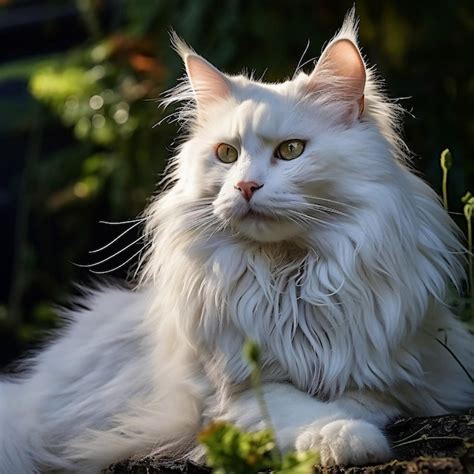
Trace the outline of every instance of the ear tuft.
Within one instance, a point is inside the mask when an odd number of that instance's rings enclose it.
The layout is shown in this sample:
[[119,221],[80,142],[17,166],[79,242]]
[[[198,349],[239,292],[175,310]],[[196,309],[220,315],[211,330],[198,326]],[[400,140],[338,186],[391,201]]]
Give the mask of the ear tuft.
[[178,35],[174,30],[170,30],[170,39],[172,47],[178,54],[184,62],[186,57],[190,54],[195,54],[194,50],[181,38]]
[[347,13],[344,18],[343,23],[335,38],[332,40],[334,41],[338,39],[350,39],[353,43],[357,45],[358,29],[358,19],[356,16],[356,11],[354,5]]
[[230,82],[227,77],[211,64],[199,55],[189,46],[172,30],[171,35],[172,46],[181,57],[185,65],[187,75],[191,86],[199,109],[205,107],[213,102],[228,97],[231,91]]
[[309,93],[316,93],[327,94],[335,100],[343,101],[350,106],[356,105],[357,116],[361,116],[364,106],[364,93],[366,78],[366,68],[357,44],[357,22],[355,18],[355,11],[353,7],[346,16],[342,28],[325,49],[310,76],[307,88]]

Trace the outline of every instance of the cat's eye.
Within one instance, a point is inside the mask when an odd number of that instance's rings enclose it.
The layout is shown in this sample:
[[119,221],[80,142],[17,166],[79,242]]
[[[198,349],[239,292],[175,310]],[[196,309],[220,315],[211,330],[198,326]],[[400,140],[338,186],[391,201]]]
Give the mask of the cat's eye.
[[232,146],[228,144],[222,143],[217,146],[216,151],[216,155],[219,160],[225,163],[232,163],[236,161],[238,157],[238,151]]
[[305,141],[297,139],[292,139],[283,142],[279,144],[275,151],[275,157],[285,160],[292,160],[299,157],[303,152],[305,148]]

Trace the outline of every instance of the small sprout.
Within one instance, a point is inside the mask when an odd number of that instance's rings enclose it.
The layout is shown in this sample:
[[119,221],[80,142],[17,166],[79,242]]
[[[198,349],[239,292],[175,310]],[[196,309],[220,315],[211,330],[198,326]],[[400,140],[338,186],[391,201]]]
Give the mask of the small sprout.
[[473,251],[474,253],[473,239],[472,218],[474,211],[474,197],[471,192],[468,191],[461,199],[464,205],[464,209],[463,209],[467,224],[468,255],[468,264],[469,268],[468,271],[470,292],[471,316],[472,320],[474,320],[474,272]]
[[470,191],[467,191],[465,195],[461,198],[461,201],[466,204],[467,203],[472,199],[474,199],[474,197]]
[[468,191],[461,199],[461,200],[464,204],[464,214],[467,220],[471,219],[473,213],[474,207],[474,197],[471,192]]
[[445,149],[441,154],[441,156],[440,160],[442,169],[447,172],[449,170],[450,170],[453,164],[453,161],[451,153],[449,149]]
[[453,166],[453,161],[451,153],[448,148],[441,153],[440,162],[443,173],[442,186],[443,204],[446,211],[448,211],[448,203],[447,186],[448,170]]
[[244,345],[243,349],[243,353],[244,357],[250,365],[254,367],[258,365],[261,359],[261,352],[260,348],[256,342],[248,339]]

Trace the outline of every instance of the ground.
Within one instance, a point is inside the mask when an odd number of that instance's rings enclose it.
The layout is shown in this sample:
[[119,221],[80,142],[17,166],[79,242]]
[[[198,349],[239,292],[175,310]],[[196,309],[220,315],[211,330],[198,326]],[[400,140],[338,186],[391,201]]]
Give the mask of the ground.
[[[315,473],[339,474],[354,474],[383,473],[400,474],[405,473],[474,474],[474,410],[470,414],[460,415],[450,415],[425,418],[421,417],[401,419],[390,425],[386,430],[394,448],[396,459],[389,463],[375,466],[357,467],[336,467],[329,469],[315,467]],[[183,463],[172,461],[163,462],[152,457],[147,457],[139,460],[127,460],[110,466],[107,472],[118,474],[132,473],[137,474],[205,474],[212,472],[207,468],[193,463]]]

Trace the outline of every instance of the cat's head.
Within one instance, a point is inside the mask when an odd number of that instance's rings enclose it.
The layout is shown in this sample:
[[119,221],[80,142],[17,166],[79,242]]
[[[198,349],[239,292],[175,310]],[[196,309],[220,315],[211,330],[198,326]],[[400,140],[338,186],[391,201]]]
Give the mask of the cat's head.
[[207,202],[218,227],[256,241],[271,242],[299,238],[319,227],[327,226],[348,214],[348,202],[359,199],[364,192],[361,177],[375,181],[391,167],[378,157],[380,148],[389,148],[391,128],[390,109],[382,103],[373,99],[377,92],[357,45],[354,12],[348,15],[340,32],[330,41],[312,70],[308,74],[298,70],[293,78],[281,83],[266,83],[243,76],[230,76],[223,73],[175,37],[175,45],[185,64],[187,77],[184,87],[171,95],[170,102],[189,97],[192,103],[184,110],[189,127],[189,137],[178,158],[178,185],[182,192],[201,202]]

